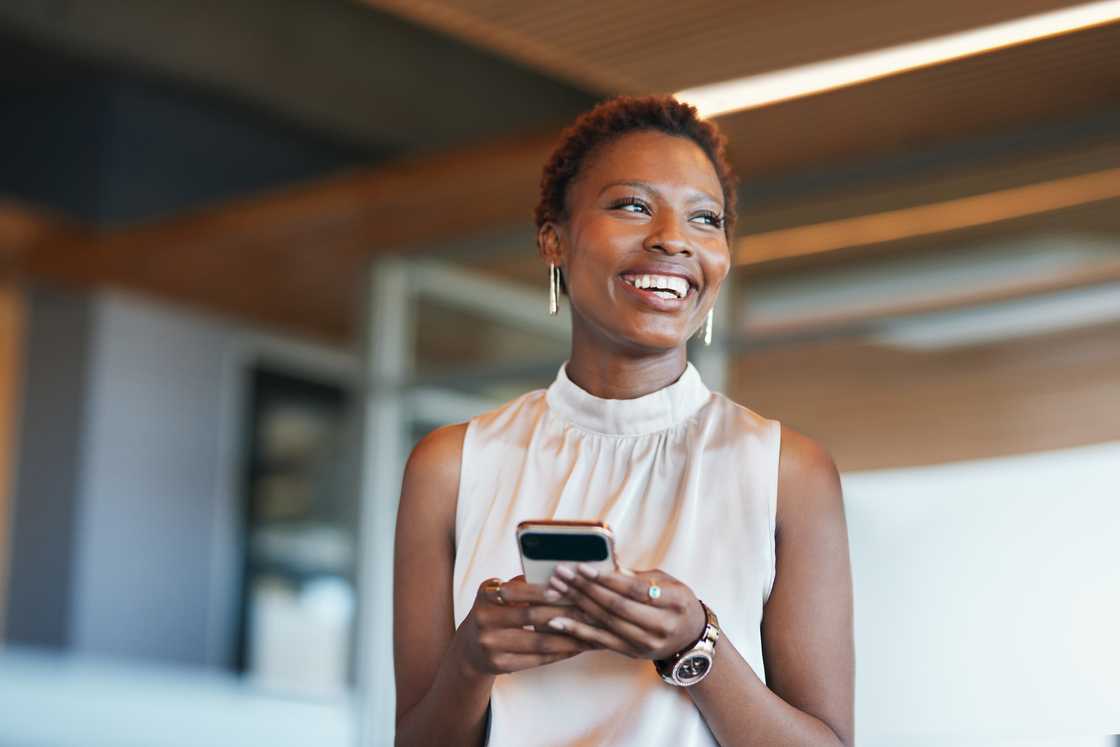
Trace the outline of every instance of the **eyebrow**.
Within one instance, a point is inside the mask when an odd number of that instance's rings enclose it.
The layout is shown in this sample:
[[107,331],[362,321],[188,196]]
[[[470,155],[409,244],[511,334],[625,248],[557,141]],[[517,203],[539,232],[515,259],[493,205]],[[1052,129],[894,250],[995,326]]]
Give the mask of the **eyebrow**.
[[[620,186],[625,186],[642,189],[660,195],[660,191],[650,183],[638,180],[617,180],[604,185],[599,194],[601,195],[610,188]],[[723,207],[723,201],[703,190],[695,188],[689,188],[693,194],[690,200],[705,199],[710,200]]]

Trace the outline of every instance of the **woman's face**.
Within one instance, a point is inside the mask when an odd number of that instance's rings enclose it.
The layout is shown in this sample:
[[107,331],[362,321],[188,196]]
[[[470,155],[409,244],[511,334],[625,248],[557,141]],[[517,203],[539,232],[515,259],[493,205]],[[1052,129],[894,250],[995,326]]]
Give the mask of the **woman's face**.
[[546,260],[561,264],[576,328],[583,326],[629,348],[650,351],[678,348],[700,327],[730,266],[730,252],[723,226],[724,204],[721,186],[714,168],[703,150],[689,139],[656,132],[630,133],[596,150],[569,187],[567,198],[568,218],[562,224],[542,229],[541,248]]

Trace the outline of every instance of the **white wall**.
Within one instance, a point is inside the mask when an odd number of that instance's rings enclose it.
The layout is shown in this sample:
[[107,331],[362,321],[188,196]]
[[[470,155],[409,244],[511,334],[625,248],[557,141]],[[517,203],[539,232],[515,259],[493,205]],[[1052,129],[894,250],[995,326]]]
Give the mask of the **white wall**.
[[1101,736],[1120,733],[1120,442],[1057,452],[929,467],[848,474],[844,478],[855,587],[857,666],[857,727],[862,745],[991,743],[978,738]]

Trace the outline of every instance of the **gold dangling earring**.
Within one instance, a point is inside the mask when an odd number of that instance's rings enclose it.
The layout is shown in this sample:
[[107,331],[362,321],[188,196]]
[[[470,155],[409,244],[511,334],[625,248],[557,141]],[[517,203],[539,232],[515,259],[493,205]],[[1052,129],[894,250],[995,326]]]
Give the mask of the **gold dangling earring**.
[[713,328],[714,308],[709,310],[706,320],[704,334],[704,343],[706,346],[710,346],[712,338]]
[[558,298],[560,290],[560,283],[559,268],[554,264],[550,263],[549,268],[549,302],[548,311],[549,315],[554,316],[558,314]]

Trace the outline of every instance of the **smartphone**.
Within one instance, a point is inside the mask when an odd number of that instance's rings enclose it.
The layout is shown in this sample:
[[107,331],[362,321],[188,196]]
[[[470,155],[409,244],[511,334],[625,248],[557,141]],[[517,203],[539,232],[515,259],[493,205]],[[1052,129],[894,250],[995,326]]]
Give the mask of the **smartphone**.
[[517,538],[525,578],[529,583],[545,585],[559,563],[586,563],[603,572],[616,571],[613,535],[606,523],[588,521],[529,520],[518,523]]

